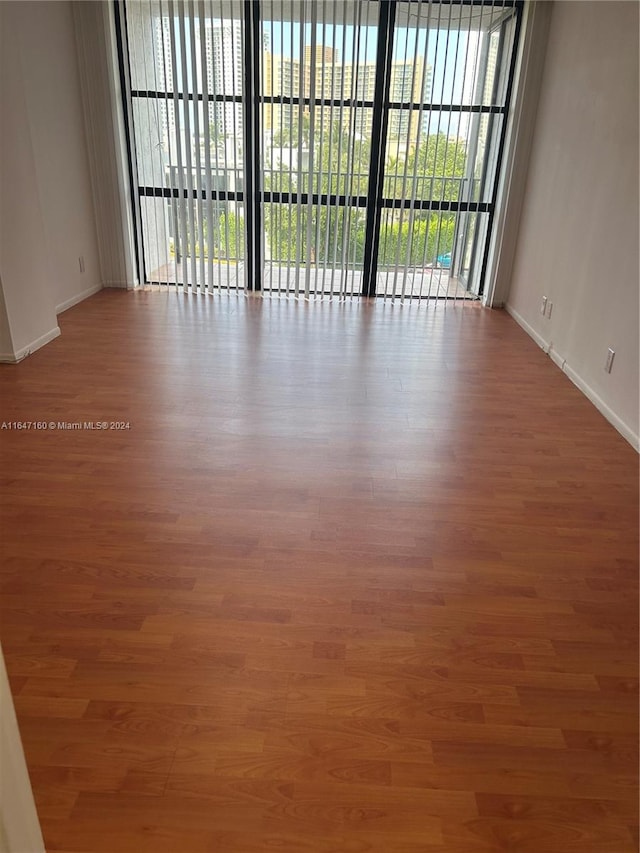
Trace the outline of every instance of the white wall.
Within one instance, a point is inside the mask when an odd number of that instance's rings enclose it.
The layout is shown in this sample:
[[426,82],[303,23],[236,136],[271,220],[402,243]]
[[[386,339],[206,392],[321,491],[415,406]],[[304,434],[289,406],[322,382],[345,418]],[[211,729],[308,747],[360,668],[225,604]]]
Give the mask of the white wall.
[[9,359],[13,351],[13,346],[8,318],[1,278],[0,281],[0,361],[4,353],[5,359]]
[[[100,277],[91,185],[89,171],[71,4],[66,2],[22,2],[20,6],[24,84],[29,94],[28,105],[39,188],[56,306],[62,306],[85,291],[100,285]],[[84,258],[85,273],[80,272],[79,256]]]
[[52,288],[48,266],[48,256],[27,104],[27,94],[23,80],[19,22],[22,3],[0,3],[0,188],[0,273],[11,336],[12,355],[19,357],[38,344],[59,334],[55,312],[55,294]]
[[44,846],[25,760],[3,656],[0,648],[0,853],[44,853]]
[[[55,313],[101,287],[93,203],[88,166],[71,4],[66,2],[0,2],[0,184],[2,188],[0,204],[0,272],[12,346],[11,354],[1,351],[0,358],[16,360],[59,334]],[[80,273],[78,257],[84,256],[85,272]]]
[[101,278],[104,286],[134,288],[138,283],[135,262],[135,239],[122,106],[117,58],[113,4],[105,2],[72,2],[73,11],[89,159],[98,235]]
[[[639,400],[638,141],[638,4],[623,2],[562,2],[553,4],[545,62],[507,308],[627,438],[638,447]],[[611,375],[603,370],[608,346],[617,352]],[[543,294],[554,304],[551,318],[541,316],[540,305]]]

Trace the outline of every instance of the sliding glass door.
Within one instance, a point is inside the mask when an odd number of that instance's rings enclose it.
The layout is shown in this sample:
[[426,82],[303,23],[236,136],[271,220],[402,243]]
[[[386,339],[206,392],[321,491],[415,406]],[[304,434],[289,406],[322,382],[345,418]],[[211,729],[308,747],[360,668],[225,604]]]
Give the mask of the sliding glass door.
[[314,2],[281,4],[268,1],[262,4],[262,70],[260,91],[262,183],[260,196],[263,227],[265,270],[262,288],[267,291],[318,294],[360,295],[362,290],[376,66],[375,57],[378,38],[379,3]]
[[122,74],[131,156],[131,173],[140,241],[141,276],[145,282],[207,292],[222,289],[346,297],[379,295],[385,298],[472,298],[481,293],[501,158],[520,11],[519,3],[474,0],[261,0],[119,0],[118,11]]
[[174,284],[193,289],[245,289],[244,125],[245,121],[244,74],[244,4],[236,2],[187,2],[168,0],[140,2],[127,2],[124,22],[132,135],[132,156],[137,178],[138,212],[144,282],[159,284]]
[[479,294],[483,254],[492,202],[506,103],[507,85],[514,40],[514,28],[505,29],[505,21],[515,22],[517,10],[499,4],[399,2],[395,5],[394,37],[389,84],[385,104],[388,116],[376,293],[385,297],[464,298]]

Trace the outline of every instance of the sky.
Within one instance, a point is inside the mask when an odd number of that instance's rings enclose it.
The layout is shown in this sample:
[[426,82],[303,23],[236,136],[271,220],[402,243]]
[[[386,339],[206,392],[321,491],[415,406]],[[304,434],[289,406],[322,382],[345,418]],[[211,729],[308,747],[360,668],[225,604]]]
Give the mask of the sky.
[[[443,28],[448,25],[447,14],[440,11],[442,19],[434,12],[430,28],[396,25],[393,52],[393,62],[410,62],[415,58],[425,58],[431,71],[431,86],[425,97],[435,104],[469,102],[474,85],[479,39],[477,31],[461,30]],[[353,63],[355,57],[358,62],[376,62],[378,26],[361,26],[359,32],[355,26],[337,23],[332,16],[331,23],[315,24],[315,43],[333,48],[340,62]],[[312,44],[312,25],[295,22],[262,20],[263,44],[274,54],[299,59],[302,50]],[[468,125],[468,115],[449,111],[425,116],[428,134],[443,131],[449,135],[464,134]],[[175,19],[175,64],[179,79],[183,77],[181,54],[181,36],[190,43],[190,23],[187,17],[183,24],[185,29],[182,35]],[[192,69],[189,61],[187,67],[187,88],[192,89]],[[200,23],[196,18],[195,31],[199,39]],[[265,2],[264,10],[267,14],[270,6]]]
[[[397,27],[395,31],[393,62],[411,62],[415,57],[425,58],[431,69],[431,91],[427,93],[433,103],[452,103],[469,102],[473,87],[479,38],[476,31],[437,28],[437,16],[433,28]],[[375,62],[377,47],[377,26],[361,26],[359,44],[355,27],[330,24],[316,24],[316,44],[328,46],[335,50],[340,62],[353,63],[357,54],[357,62]],[[312,24],[263,21],[263,31],[268,49],[274,54],[299,59],[302,47],[312,44]],[[466,117],[453,113],[431,116],[428,132],[444,131],[454,135],[466,127]],[[446,24],[446,19],[440,22]]]

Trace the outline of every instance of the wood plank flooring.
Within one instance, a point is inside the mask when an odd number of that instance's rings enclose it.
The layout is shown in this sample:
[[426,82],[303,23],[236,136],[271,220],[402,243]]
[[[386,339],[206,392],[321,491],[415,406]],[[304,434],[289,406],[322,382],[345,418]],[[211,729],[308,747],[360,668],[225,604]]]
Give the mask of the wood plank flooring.
[[62,336],[20,364],[0,369],[1,421],[129,422],[130,429],[0,431],[3,551],[0,632],[47,850],[69,853],[248,853],[276,850],[282,853],[475,853],[481,851],[624,853],[637,849],[638,621],[638,456],[507,315],[470,306],[313,303],[228,296],[210,298],[104,291],[61,316]]

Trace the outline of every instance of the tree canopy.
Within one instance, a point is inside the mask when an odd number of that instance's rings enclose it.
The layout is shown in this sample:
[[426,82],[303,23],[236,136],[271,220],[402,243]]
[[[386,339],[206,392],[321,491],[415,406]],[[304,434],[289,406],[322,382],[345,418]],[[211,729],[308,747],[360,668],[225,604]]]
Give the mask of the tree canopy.
[[[281,122],[281,128],[271,139],[264,165],[264,190],[272,192],[367,197],[371,142],[356,111],[346,110],[342,121],[317,120],[312,128],[309,114],[291,115],[289,123]],[[310,263],[342,268],[346,263],[357,268],[364,262],[366,222],[366,208],[353,204],[293,204],[270,201],[263,205],[267,256],[273,263]],[[467,152],[464,140],[438,133],[423,137],[419,145],[405,152],[391,139],[386,157],[383,196],[390,199],[411,198],[435,201],[455,201],[460,199],[462,180],[466,171]],[[452,251],[455,234],[456,214],[398,207],[385,209],[382,216],[378,263],[381,268],[398,264],[419,267],[436,262],[438,257]],[[225,202],[219,205],[215,228],[204,227],[207,254],[211,249],[219,257],[242,257],[244,246],[244,221],[232,209],[225,213]],[[313,160],[311,164],[311,139],[313,129]]]
[[[302,126],[296,119],[286,131],[273,135],[271,168],[266,171],[265,190],[352,196],[366,196],[371,148],[370,139],[354,133],[354,128],[335,122],[321,131],[314,129],[314,160],[312,173],[306,163],[296,161],[301,154],[308,156],[311,131],[308,116],[303,116]],[[364,259],[366,216],[364,208],[352,206],[318,205],[297,205],[265,203],[265,228],[269,257],[275,262],[305,261],[309,256],[312,263],[342,266],[347,261],[357,267]],[[425,137],[419,147],[408,152],[389,153],[385,165],[384,196],[388,198],[417,198],[436,201],[454,201],[460,199],[460,189],[466,166],[465,141],[439,133]],[[383,214],[378,264],[382,266],[406,263],[411,266],[423,266],[452,250],[455,228],[455,214],[393,208]]]

